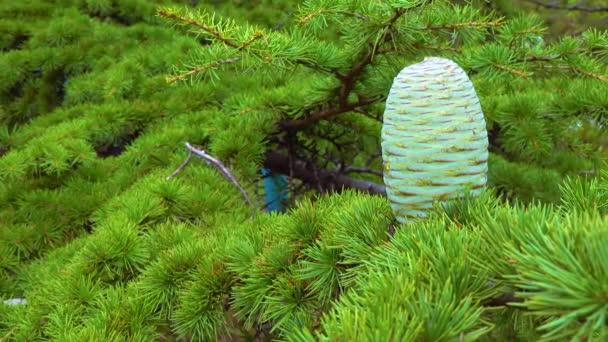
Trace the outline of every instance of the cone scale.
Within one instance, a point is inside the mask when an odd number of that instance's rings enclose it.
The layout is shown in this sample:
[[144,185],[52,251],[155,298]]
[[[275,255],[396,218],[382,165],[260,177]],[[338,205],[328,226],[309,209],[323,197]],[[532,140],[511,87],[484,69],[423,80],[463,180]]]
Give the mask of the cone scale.
[[435,202],[443,203],[463,196],[468,190],[472,196],[480,195],[487,181],[488,140],[485,121],[478,97],[472,84],[465,72],[455,63],[447,58],[427,57],[424,61],[404,68],[395,78],[386,102],[382,132],[382,154],[384,166],[384,179],[387,195],[398,222],[405,223],[427,217]]

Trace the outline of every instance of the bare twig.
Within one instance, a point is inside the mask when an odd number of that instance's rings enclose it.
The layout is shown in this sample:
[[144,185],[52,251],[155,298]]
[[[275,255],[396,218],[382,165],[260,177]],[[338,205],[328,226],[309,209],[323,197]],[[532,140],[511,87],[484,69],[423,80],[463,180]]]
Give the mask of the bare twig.
[[549,3],[539,0],[523,0],[546,8],[552,9],[565,10],[575,11],[588,12],[595,12],[608,11],[608,6],[589,7],[576,4],[572,5],[564,5],[554,2]]
[[247,192],[240,184],[230,171],[220,160],[209,155],[202,150],[200,150],[194,147],[187,142],[185,144],[189,151],[204,159],[208,163],[216,167],[222,174],[226,179],[231,181],[241,192],[251,207],[256,208],[249,196]]
[[206,161],[209,164],[217,168],[224,177],[235,185],[243,195],[243,196],[248,203],[253,209],[252,217],[255,212],[255,206],[247,192],[241,185],[226,166],[218,159],[213,157],[202,150],[196,148],[187,142],[184,144],[189,151],[189,154],[187,158],[171,175],[167,177],[167,181],[173,177],[183,169],[187,165],[191,158],[192,154],[194,154]]
[[529,74],[524,71],[505,65],[499,64],[493,64],[496,68],[509,72],[523,78],[525,78],[529,77]]
[[167,181],[174,177],[184,168],[185,168],[191,159],[193,154],[192,153],[190,150],[187,157],[182,163],[172,174],[167,177],[166,178]]

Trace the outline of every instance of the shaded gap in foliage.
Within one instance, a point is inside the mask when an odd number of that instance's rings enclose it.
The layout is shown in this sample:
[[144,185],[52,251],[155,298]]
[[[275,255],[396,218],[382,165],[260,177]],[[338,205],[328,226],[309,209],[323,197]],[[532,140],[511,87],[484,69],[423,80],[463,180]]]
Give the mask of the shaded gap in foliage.
[[104,144],[100,146],[96,147],[96,153],[99,158],[105,158],[110,157],[117,156],[121,154],[125,151],[127,146],[129,145],[142,134],[142,130],[137,130],[132,133],[120,138],[117,142],[113,142]]

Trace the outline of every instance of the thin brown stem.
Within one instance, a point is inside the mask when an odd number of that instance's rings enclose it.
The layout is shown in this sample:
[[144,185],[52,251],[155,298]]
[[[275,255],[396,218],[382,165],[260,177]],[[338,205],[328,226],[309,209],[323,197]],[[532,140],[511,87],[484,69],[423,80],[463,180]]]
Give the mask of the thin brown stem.
[[189,71],[175,76],[173,77],[169,77],[166,79],[167,83],[173,83],[186,78],[203,71],[220,66],[225,64],[229,64],[234,63],[240,60],[240,56],[218,61],[210,63],[200,66],[196,67]]
[[373,45],[366,51],[358,62],[345,74],[339,77],[342,83],[342,85],[338,93],[339,98],[338,99],[340,105],[346,105],[346,103],[350,94],[354,88],[356,82],[367,66],[371,64],[374,56],[381,44],[388,42],[392,40],[391,30],[396,21],[406,13],[406,11],[398,9],[394,13],[392,17],[384,24],[384,33],[381,40]]
[[304,118],[298,119],[284,120],[279,123],[279,127],[285,130],[296,130],[304,128],[319,121],[328,119],[340,114],[354,110],[360,107],[375,103],[379,101],[384,97],[363,98],[356,102],[343,105],[344,106],[337,106],[315,112]]
[[499,27],[503,25],[503,23],[499,22],[476,22],[472,21],[474,22],[465,22],[449,24],[427,26],[426,29],[455,29],[467,27]]
[[577,4],[571,5],[563,5],[557,2],[552,2],[548,3],[540,0],[522,0],[524,1],[535,4],[539,6],[551,9],[562,10],[574,11],[589,12],[595,12],[608,11],[608,6],[604,6],[590,7]]
[[495,67],[502,70],[512,73],[518,76],[524,78],[526,78],[530,75],[525,72],[506,65],[498,64],[494,64]]

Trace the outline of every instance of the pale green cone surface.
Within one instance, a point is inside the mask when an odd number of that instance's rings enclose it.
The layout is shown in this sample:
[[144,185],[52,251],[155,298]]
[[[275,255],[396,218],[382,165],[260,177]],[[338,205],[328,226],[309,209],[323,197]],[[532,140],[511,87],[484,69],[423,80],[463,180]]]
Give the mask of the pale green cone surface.
[[444,201],[463,196],[466,190],[470,189],[472,195],[478,195],[483,189],[487,180],[488,141],[485,121],[477,95],[466,73],[454,62],[445,58],[428,57],[424,61],[404,68],[395,78],[386,102],[382,132],[382,151],[384,166],[384,179],[387,193],[397,220],[401,223],[427,217],[427,211],[433,207],[433,201]]

